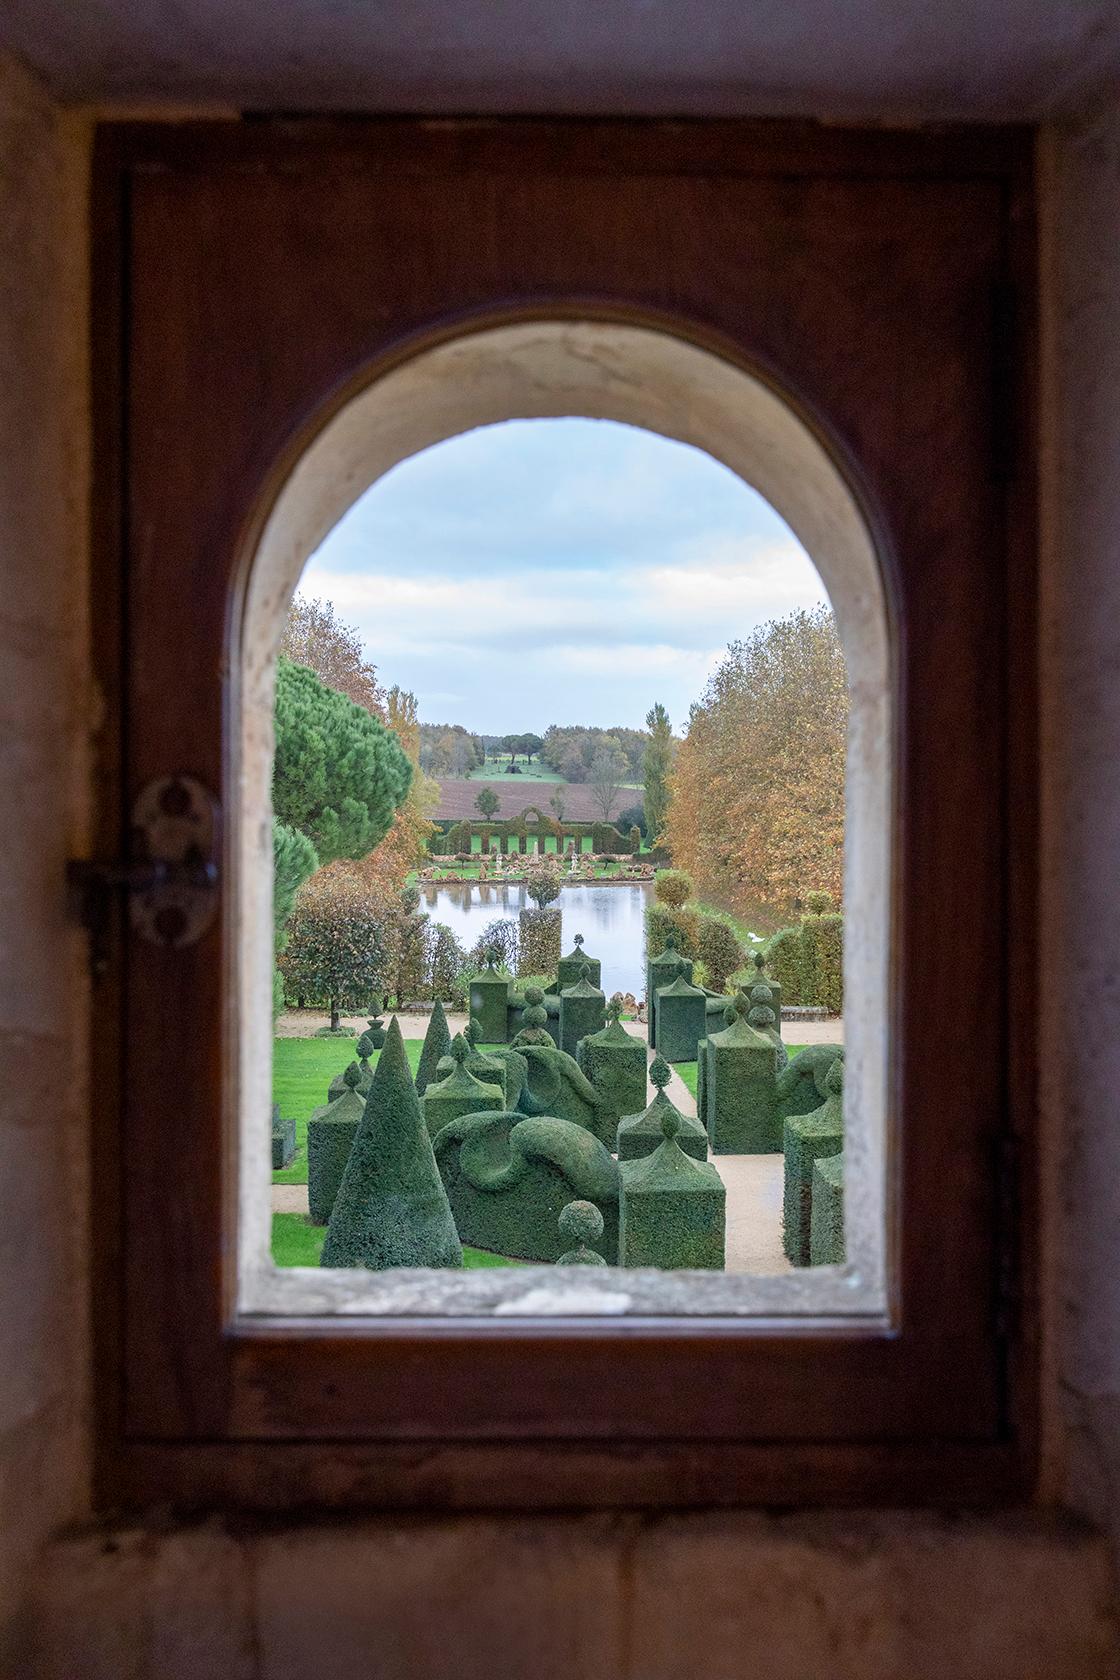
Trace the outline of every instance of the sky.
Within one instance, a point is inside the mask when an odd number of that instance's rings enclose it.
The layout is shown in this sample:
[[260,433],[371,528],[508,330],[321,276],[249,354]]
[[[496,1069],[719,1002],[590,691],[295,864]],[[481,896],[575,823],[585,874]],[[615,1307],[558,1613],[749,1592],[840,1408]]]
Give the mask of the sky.
[[727,643],[768,620],[827,599],[809,557],[774,510],[735,475],[701,451],[642,430],[605,421],[561,419],[506,422],[465,433],[405,460],[366,491],[311,556],[300,584],[301,593],[331,600],[340,619],[359,628],[382,683],[414,690],[423,722],[460,723],[479,733],[543,732],[550,723],[642,727],[647,709],[659,699],[680,731]]

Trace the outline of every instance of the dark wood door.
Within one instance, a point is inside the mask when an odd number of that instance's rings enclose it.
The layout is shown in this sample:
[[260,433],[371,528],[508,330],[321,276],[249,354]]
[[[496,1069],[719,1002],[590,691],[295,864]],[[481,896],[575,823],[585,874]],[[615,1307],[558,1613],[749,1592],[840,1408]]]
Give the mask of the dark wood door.
[[1007,445],[1013,415],[1030,398],[1025,367],[1007,364],[1006,297],[1027,252],[1027,148],[1018,136],[892,137],[717,125],[355,123],[106,130],[98,177],[99,610],[112,717],[104,767],[106,844],[141,785],[172,770],[190,770],[230,802],[237,684],[229,655],[244,579],[237,565],[282,467],[363,371],[451,327],[557,310],[656,323],[729,351],[776,382],[855,465],[882,524],[895,645],[899,742],[890,1089],[898,1147],[897,1329],[859,1334],[826,1326],[532,1327],[234,1326],[231,1314],[235,1157],[227,905],[199,946],[169,953],[119,934],[100,995],[119,1004],[120,1033],[102,1051],[102,1188],[116,1226],[99,1277],[106,1481],[117,1496],[204,1490],[279,1500],[330,1484],[336,1498],[530,1501],[980,1497],[1014,1486],[1029,1461],[1031,1370],[1007,1313],[1010,1140],[1029,1134],[1034,580],[1029,476]]

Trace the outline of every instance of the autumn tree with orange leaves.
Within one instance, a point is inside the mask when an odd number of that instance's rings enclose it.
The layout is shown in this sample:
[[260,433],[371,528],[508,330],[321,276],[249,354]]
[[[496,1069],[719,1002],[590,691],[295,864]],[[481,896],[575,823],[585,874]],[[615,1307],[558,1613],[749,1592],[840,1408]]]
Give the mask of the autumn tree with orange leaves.
[[845,662],[831,611],[824,605],[762,626],[745,640],[732,643],[691,712],[687,732],[676,753],[666,834],[675,864],[693,874],[699,896],[713,897],[745,912],[761,905],[784,917],[811,891],[826,890],[839,902],[842,894],[844,830],[844,781],[848,704]]

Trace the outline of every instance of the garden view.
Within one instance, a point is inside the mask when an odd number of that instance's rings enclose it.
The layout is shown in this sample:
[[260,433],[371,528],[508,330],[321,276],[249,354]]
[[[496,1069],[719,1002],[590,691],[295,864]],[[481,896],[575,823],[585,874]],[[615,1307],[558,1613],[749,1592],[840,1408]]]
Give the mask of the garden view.
[[847,678],[837,630],[817,573],[784,524],[747,486],[700,452],[626,427],[563,420],[492,426],[424,452],[372,487],[314,555],[284,626],[275,679],[273,1257],[279,1266],[498,1266],[561,1263],[768,1274],[843,1261],[843,880]]

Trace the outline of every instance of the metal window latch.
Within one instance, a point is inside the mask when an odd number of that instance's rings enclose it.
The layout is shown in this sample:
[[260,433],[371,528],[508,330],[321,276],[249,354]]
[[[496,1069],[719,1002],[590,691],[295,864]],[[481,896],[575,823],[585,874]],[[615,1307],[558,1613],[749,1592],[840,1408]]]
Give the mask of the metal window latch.
[[91,933],[91,965],[95,973],[103,972],[108,959],[108,938],[111,907],[118,892],[127,899],[130,925],[138,937],[162,947],[181,948],[197,942],[210,926],[217,908],[220,873],[218,863],[219,808],[216,799],[202,783],[187,774],[155,779],[142,789],[133,807],[128,858],[113,861],[79,860],[68,863],[67,876],[75,911]]

